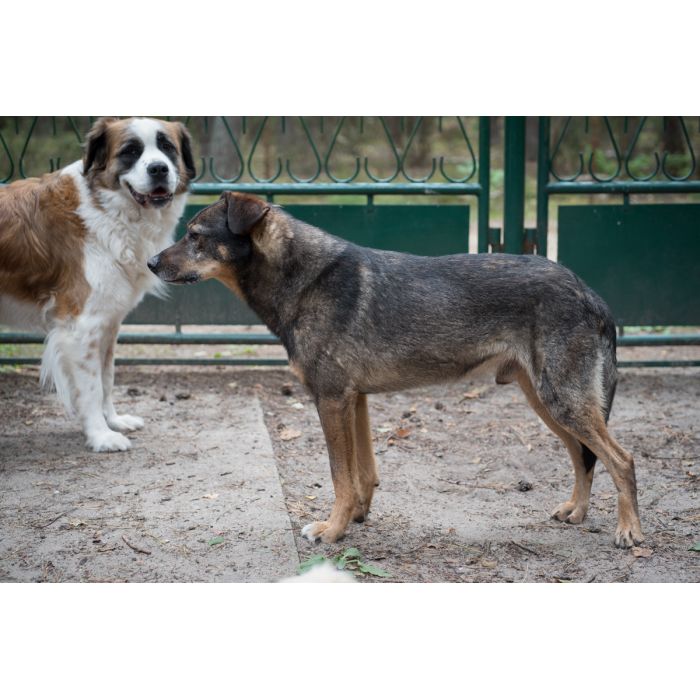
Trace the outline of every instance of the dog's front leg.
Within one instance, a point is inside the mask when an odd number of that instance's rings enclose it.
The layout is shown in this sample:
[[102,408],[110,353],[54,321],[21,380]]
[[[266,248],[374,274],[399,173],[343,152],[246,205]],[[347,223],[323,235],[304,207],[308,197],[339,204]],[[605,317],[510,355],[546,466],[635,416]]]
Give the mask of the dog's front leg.
[[103,394],[101,365],[100,332],[93,328],[78,327],[60,327],[49,333],[42,363],[42,376],[45,380],[51,377],[64,404],[78,414],[87,438],[87,445],[96,452],[129,450],[130,441],[120,433],[110,429],[102,412]]
[[144,424],[143,419],[137,416],[126,414],[117,414],[112,398],[114,379],[114,355],[117,336],[120,324],[116,321],[108,328],[103,337],[101,345],[101,373],[103,394],[102,409],[107,423],[112,430],[129,431],[142,428]]
[[356,427],[355,420],[356,394],[331,399],[321,397],[317,401],[317,406],[328,449],[331,472],[335,493],[335,501],[329,520],[310,523],[302,529],[302,535],[314,543],[319,538],[325,543],[332,543],[342,536],[358,504],[359,485],[357,481]]

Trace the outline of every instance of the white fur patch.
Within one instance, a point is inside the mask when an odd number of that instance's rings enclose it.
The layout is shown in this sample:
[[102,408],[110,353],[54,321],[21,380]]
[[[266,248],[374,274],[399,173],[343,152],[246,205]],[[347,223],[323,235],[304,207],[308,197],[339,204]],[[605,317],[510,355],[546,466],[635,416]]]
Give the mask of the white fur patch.
[[319,539],[318,535],[313,534],[314,527],[315,523],[309,523],[301,529],[301,535],[312,543],[314,543]]

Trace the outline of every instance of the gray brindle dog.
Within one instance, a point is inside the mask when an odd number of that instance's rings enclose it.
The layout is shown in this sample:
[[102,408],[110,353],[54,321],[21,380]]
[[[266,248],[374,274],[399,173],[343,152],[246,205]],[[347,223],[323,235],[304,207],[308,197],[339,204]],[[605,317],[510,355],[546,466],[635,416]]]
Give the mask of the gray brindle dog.
[[289,355],[290,367],[314,397],[327,444],[336,499],[329,520],[307,524],[301,532],[310,540],[331,543],[343,535],[351,519],[361,523],[367,515],[378,480],[372,444],[366,395],[458,379],[477,368],[493,370],[497,383],[518,382],[533,409],[566,446],[574,466],[575,484],[571,499],[558,506],[552,517],[570,523],[581,523],[587,514],[596,459],[600,459],[611,475],[618,493],[618,525],[614,543],[627,548],[643,541],[638,511],[634,459],[608,434],[607,425],[617,382],[615,324],[607,305],[571,271],[540,256],[492,254],[425,257],[363,248],[293,218],[281,208],[249,195],[228,193],[189,221],[186,237],[149,260],[149,268],[167,283],[191,283],[215,277],[241,297],[280,338]]

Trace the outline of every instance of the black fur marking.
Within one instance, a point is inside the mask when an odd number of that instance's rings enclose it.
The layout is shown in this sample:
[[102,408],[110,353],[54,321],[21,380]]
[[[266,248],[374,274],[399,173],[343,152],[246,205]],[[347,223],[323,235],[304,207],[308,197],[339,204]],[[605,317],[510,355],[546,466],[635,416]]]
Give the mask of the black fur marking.
[[580,443],[582,450],[583,461],[587,472],[590,472],[596,464],[597,458],[595,454],[586,446]]
[[132,138],[124,144],[117,154],[117,159],[119,163],[118,171],[120,174],[128,171],[132,168],[142,155],[144,148],[144,146],[141,140],[137,138]]
[[329,307],[333,307],[332,323],[336,328],[338,333],[342,333],[355,315],[361,291],[361,279],[358,260],[351,254],[345,251],[325,266],[314,282],[313,289],[313,294],[324,293],[328,295]]
[[111,120],[107,119],[102,119],[95,124],[89,134],[85,150],[83,174],[87,174],[91,169],[98,170],[102,170],[106,167],[107,155],[107,129]]
[[156,137],[156,143],[157,147],[171,162],[176,168],[178,165],[178,154],[176,146],[171,142],[163,131],[158,131]]
[[180,127],[182,143],[181,144],[181,153],[187,176],[192,181],[196,176],[196,170],[192,150],[191,139],[189,133],[185,127],[181,125]]

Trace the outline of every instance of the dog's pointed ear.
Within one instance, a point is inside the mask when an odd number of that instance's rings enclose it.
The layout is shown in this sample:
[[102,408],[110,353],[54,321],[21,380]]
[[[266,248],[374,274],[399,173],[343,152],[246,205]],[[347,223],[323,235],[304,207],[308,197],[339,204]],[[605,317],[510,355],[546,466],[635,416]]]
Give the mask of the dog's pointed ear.
[[83,174],[87,174],[93,168],[98,170],[104,168],[106,164],[107,154],[107,134],[109,125],[119,119],[113,117],[103,117],[94,123],[87,136],[83,161]]
[[196,169],[192,152],[191,137],[189,132],[183,123],[179,123],[181,153],[187,177],[191,182],[196,176]]
[[223,196],[227,204],[227,221],[229,230],[235,235],[246,235],[251,233],[254,228],[266,215],[270,208],[264,200],[249,195],[230,192],[225,192]]

